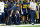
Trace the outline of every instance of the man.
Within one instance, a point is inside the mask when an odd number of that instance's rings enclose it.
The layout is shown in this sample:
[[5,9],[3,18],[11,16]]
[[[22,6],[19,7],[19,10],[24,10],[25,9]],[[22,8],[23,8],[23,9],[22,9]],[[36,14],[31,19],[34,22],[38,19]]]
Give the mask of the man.
[[[11,11],[10,7],[11,9],[13,7],[15,3],[14,0],[10,0],[10,2],[6,3],[9,5],[7,6],[8,12],[8,16],[10,16]],[[7,18],[7,22],[8,24],[8,19],[10,18]]]
[[22,6],[21,12],[23,16],[22,19],[23,23],[25,23],[25,17],[27,21],[27,12],[28,14],[27,10],[28,6],[29,8],[28,3],[29,5],[28,0],[24,0]]
[[27,10],[28,12],[28,16],[27,14],[29,23],[31,23],[31,21],[29,20],[31,20],[30,16],[31,18],[31,14],[29,6],[31,2],[32,4],[32,0],[28,2]]
[[31,21],[32,25],[34,25],[34,23],[36,12],[37,10],[35,0],[32,1],[34,2],[30,3],[30,7],[29,5],[31,12],[31,19],[32,23]]
[[11,12],[9,20],[10,22],[9,23],[11,24],[11,15],[13,18],[15,19],[13,19],[15,24],[20,24],[19,13],[20,10],[19,5],[17,2],[16,5],[15,5],[10,9],[12,9]]
[[40,22],[40,0],[37,1],[38,5],[38,6],[39,18],[38,22]]
[[36,15],[35,19],[36,18],[35,20],[37,21],[35,22],[38,23],[39,15],[38,3],[36,1],[36,9],[37,7]]
[[[5,5],[3,1],[2,3],[0,0],[0,23],[1,25],[3,21],[3,24],[5,24],[5,17],[4,6]],[[2,18],[2,21],[1,20]]]
[[7,7],[9,5],[7,3],[9,2],[6,0],[4,1],[5,5],[5,9],[4,7],[5,14],[6,24],[9,16]]
[[10,10],[11,12],[10,8],[14,6],[15,4],[14,0],[10,0],[9,4],[8,2],[8,7],[7,7],[10,15]]

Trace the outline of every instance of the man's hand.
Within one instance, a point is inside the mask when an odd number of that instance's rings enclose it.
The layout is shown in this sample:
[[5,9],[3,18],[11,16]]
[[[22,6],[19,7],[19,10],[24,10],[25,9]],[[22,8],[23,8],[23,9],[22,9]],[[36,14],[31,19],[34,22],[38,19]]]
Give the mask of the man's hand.
[[31,7],[30,7],[29,6],[30,10],[35,9]]
[[16,14],[15,15],[16,17]]
[[34,9],[33,7],[32,9]]
[[37,12],[37,7],[36,10]]
[[21,14],[23,14],[23,11],[21,11]]
[[12,16],[10,13],[10,18]]

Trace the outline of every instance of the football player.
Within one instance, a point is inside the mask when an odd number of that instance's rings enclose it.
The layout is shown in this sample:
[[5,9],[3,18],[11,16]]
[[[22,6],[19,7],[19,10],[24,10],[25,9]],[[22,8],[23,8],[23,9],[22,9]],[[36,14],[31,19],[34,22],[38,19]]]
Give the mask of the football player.
[[9,5],[7,3],[9,2],[6,0],[4,1],[5,5],[5,9],[4,7],[5,14],[6,22],[7,22],[9,16],[7,6]]
[[27,9],[29,6],[28,0],[24,0],[22,6],[21,12],[23,16],[22,19],[24,24],[25,22],[25,17],[27,20],[27,12],[28,14]]

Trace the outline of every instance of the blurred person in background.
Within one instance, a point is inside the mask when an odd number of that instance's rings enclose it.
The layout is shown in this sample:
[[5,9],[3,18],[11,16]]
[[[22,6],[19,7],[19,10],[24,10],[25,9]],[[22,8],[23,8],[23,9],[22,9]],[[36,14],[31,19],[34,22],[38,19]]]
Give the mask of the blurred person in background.
[[39,10],[38,9],[39,12],[39,21],[38,21],[40,24],[40,0],[37,1],[39,8],[38,6]]
[[24,24],[27,20],[27,12],[28,14],[27,9],[28,8],[30,3],[29,4],[28,0],[24,0],[22,5],[21,8],[22,20]]
[[5,14],[4,9],[5,5],[4,2],[3,2],[0,0],[0,24],[6,25],[5,24]]
[[31,12],[29,11],[31,11],[29,7],[30,3],[32,3],[32,0],[28,0],[27,10],[28,12],[27,19],[30,25],[31,21]]
[[4,10],[5,12],[5,16],[6,20],[5,18],[6,22],[5,20],[6,24],[9,16],[7,6],[9,5],[7,3],[9,2],[6,0],[4,0],[5,6]]
[[35,3],[36,1],[36,5],[37,11],[36,12],[35,23],[38,23],[39,21],[38,22],[39,18],[39,11],[38,7],[39,3],[38,3],[40,0],[36,0]]

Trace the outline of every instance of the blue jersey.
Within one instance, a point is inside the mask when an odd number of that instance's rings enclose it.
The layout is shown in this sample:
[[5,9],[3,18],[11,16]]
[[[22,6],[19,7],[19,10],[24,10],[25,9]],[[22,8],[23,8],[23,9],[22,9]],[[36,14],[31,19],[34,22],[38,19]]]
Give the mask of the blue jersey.
[[4,2],[5,3],[5,7],[6,9],[8,4],[7,3],[9,2]]
[[27,2],[23,2],[22,7],[22,9],[27,9],[25,8],[29,7],[30,2],[29,4],[29,2],[25,3]]
[[30,2],[28,2],[27,9],[29,9]]
[[14,3],[9,2],[8,4],[8,8],[7,6],[9,13],[11,10],[9,9],[13,7],[15,3],[13,2]]
[[17,10],[20,11],[20,8],[15,5],[11,8],[13,10],[13,14],[15,14]]
[[30,8],[29,7],[30,2],[23,2],[22,7],[23,12],[26,12],[26,9]]
[[9,1],[8,5],[8,9],[12,7],[14,4],[15,3],[10,3]]

